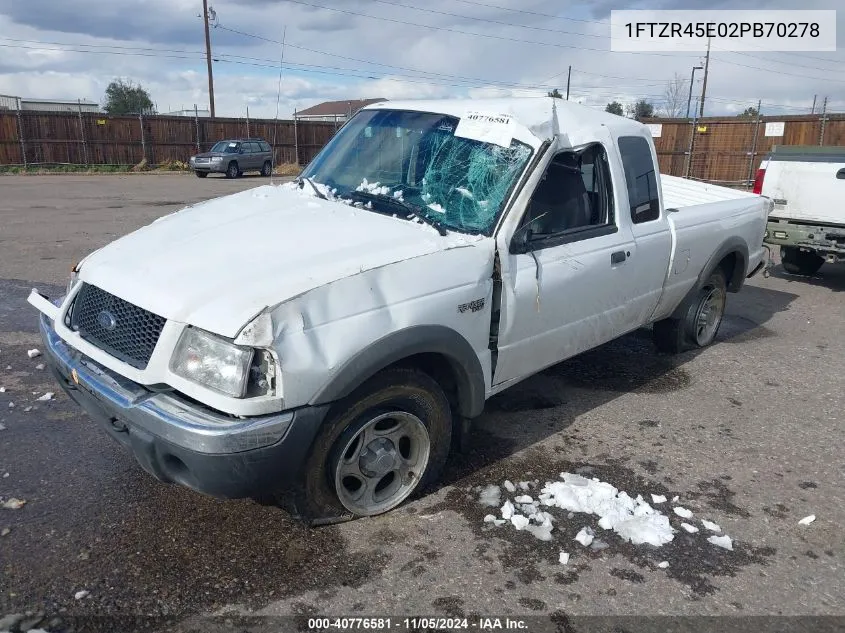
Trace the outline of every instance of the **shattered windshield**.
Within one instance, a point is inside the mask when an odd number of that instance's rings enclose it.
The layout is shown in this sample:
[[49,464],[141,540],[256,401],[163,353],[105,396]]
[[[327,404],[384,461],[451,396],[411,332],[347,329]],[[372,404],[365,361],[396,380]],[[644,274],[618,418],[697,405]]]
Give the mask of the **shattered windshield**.
[[427,221],[452,230],[469,233],[490,233],[511,189],[530,158],[532,150],[527,144],[511,139],[508,146],[455,136],[459,118],[441,114],[393,110],[365,110],[360,112],[337,134],[304,171],[301,177],[324,186],[333,196],[343,199],[361,200],[366,196],[367,208],[386,213],[396,213],[399,201]]

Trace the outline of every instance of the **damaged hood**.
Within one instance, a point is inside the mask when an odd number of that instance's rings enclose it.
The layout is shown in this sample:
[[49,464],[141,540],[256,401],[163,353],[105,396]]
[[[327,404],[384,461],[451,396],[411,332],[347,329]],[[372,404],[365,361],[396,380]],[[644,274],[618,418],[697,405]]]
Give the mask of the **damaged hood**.
[[452,233],[442,237],[430,226],[312,197],[291,185],[266,186],[202,203],[164,217],[102,248],[85,259],[80,271],[80,279],[168,319],[187,323],[232,338],[259,312],[328,283],[392,263],[492,240]]

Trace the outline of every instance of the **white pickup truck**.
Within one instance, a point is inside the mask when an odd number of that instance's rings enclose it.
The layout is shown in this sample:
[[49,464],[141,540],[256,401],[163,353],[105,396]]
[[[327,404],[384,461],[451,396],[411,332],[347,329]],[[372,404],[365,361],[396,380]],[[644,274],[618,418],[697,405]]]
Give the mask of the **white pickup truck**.
[[489,397],[549,366],[651,323],[658,350],[671,353],[712,343],[725,311],[726,291],[735,292],[764,264],[763,236],[771,202],[764,197],[659,175],[650,130],[637,122],[553,98],[530,99],[387,102],[364,108],[346,124],[293,183],[270,185],[202,203],[162,218],[92,253],[76,266],[65,297],[50,300],[34,289],[28,300],[41,312],[41,330],[50,363],[61,386],[155,477],[221,497],[271,497],[312,523],[386,512],[437,479],[453,444],[458,446]]
[[833,263],[845,260],[845,164],[845,147],[793,146],[777,146],[763,160],[755,178],[754,191],[772,199],[774,207],[769,219],[765,242],[781,247],[782,266],[791,274],[814,275],[825,262]]

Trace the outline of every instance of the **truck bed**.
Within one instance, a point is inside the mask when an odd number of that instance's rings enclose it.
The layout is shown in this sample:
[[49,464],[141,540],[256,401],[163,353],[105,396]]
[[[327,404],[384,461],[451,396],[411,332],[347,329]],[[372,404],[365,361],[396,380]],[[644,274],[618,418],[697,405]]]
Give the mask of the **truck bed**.
[[739,190],[678,177],[666,175],[661,175],[662,189],[665,207],[669,209],[676,209],[710,203],[758,196],[749,192]]

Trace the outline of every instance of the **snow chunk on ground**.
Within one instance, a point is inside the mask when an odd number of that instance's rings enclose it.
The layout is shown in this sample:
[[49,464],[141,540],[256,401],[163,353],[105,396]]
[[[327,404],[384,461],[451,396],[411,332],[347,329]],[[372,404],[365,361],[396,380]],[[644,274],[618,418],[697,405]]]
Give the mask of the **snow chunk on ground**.
[[702,525],[707,529],[714,532],[721,532],[721,529],[719,525],[713,522],[706,520],[702,519]]
[[526,495],[523,495],[515,497],[514,501],[517,503],[528,504],[533,504],[533,498],[530,496]]
[[532,482],[524,481],[523,482],[519,482],[517,485],[520,489],[524,491],[528,491],[530,489],[531,483]]
[[676,495],[671,499],[671,503],[675,503],[678,502],[679,498],[680,497]]
[[440,213],[445,213],[445,209],[438,203],[432,203],[428,205],[428,208]]
[[529,519],[523,515],[517,514],[513,514],[510,519],[512,523],[517,530],[522,530],[526,528],[529,524]]
[[41,352],[37,349],[32,349],[27,351],[27,354],[30,359],[32,359],[41,355]]
[[0,506],[4,509],[16,510],[22,508],[26,504],[26,500],[19,499],[12,497],[4,501]]
[[41,397],[37,398],[37,401],[48,401],[52,400],[55,394],[52,392],[48,392],[41,396]]
[[584,546],[588,546],[592,543],[594,538],[593,531],[588,527],[583,527],[578,533],[575,538],[576,541],[580,543]]
[[729,550],[733,550],[732,544],[732,540],[728,535],[718,536],[714,535],[707,538],[708,542],[719,547]]
[[479,502],[485,506],[494,507],[499,507],[501,498],[501,489],[497,486],[491,484],[482,489],[479,495]]
[[36,365],[36,370],[42,370],[45,368],[45,364],[41,363],[40,363]]
[[85,590],[80,590],[82,591],[79,591],[74,594],[74,599],[79,600],[83,599],[89,595],[89,592]]
[[582,512],[599,516],[599,526],[605,529],[611,529],[627,540],[636,545],[646,543],[659,546],[671,541],[674,534],[667,517],[653,508],[639,496],[635,499],[630,497],[626,492],[617,490],[612,484],[570,473],[560,473],[564,481],[548,482],[541,490],[539,498],[543,505],[557,507],[573,512]]
[[530,524],[524,529],[533,535],[538,539],[542,541],[548,541],[552,540],[551,532],[553,528],[551,524],[536,525]]
[[567,565],[569,561],[570,557],[570,554],[566,552],[560,552],[559,557],[559,563],[562,565]]
[[666,503],[667,499],[665,496],[661,495],[651,494],[652,502],[652,503],[657,504]]
[[667,561],[663,561],[657,564],[658,568],[663,569],[665,569],[669,567],[669,562]]
[[6,390],[5,387],[0,387],[0,393],[5,393]]
[[698,528],[688,523],[681,523],[681,527],[687,532],[693,534],[691,533],[696,533],[700,530]]
[[808,525],[815,521],[816,517],[815,515],[809,515],[798,521],[799,525]]
[[692,511],[680,506],[673,508],[675,514],[683,518],[690,519],[693,515]]
[[516,491],[516,487],[515,486],[511,481],[507,480],[502,484],[507,491],[512,493]]
[[515,508],[509,499],[501,506],[501,514],[502,518],[506,520],[510,520],[514,513]]

